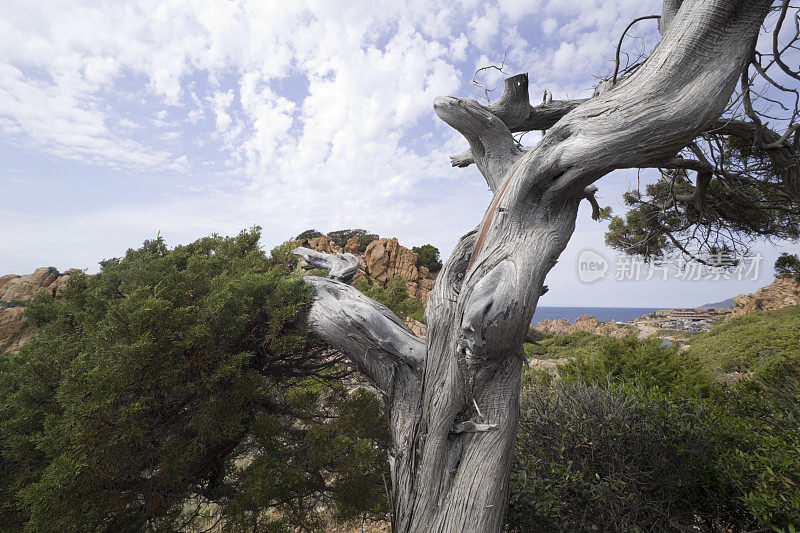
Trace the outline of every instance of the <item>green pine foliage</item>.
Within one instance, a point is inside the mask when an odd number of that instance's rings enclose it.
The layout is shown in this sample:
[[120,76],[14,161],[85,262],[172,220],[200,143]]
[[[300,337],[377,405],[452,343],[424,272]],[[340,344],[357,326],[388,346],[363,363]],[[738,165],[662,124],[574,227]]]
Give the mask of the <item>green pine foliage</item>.
[[791,254],[783,252],[775,262],[774,267],[776,277],[792,277],[800,283],[800,257],[796,254]]
[[[258,248],[258,227],[230,239],[215,235],[170,250],[159,237],[120,258],[103,261],[98,275],[72,275],[60,300],[41,294],[25,310],[29,320],[42,327],[41,334],[15,354],[0,361],[0,522],[4,531],[174,531],[190,524],[211,524],[218,519],[231,531],[278,531],[290,526],[319,527],[319,505],[325,505],[344,519],[387,510],[384,480],[388,431],[374,393],[348,394],[330,363],[310,341],[301,324],[312,295],[294,271],[297,261],[285,246],[267,256]],[[357,412],[370,412],[370,423],[358,422]]]
[[324,236],[324,234],[320,232],[315,229],[309,229],[302,232],[296,236],[294,240],[310,239]]

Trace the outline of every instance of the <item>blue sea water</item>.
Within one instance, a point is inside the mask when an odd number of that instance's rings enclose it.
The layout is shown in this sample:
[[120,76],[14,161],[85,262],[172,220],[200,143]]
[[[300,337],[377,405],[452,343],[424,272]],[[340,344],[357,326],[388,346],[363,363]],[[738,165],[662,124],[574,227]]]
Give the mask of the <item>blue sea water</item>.
[[615,307],[547,307],[539,306],[536,310],[531,323],[535,326],[540,321],[546,319],[555,319],[566,318],[572,323],[578,318],[584,315],[594,316],[598,320],[602,322],[609,322],[613,320],[617,322],[629,322],[645,314],[652,312],[660,308],[637,308]]

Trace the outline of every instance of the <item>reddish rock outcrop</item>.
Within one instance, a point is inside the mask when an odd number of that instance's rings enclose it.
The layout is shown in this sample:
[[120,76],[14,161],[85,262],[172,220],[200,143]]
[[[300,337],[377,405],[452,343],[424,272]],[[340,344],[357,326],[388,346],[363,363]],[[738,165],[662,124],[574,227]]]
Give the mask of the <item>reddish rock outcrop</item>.
[[417,337],[425,339],[427,332],[427,325],[421,322],[409,317],[405,319],[405,323],[409,328]]
[[33,274],[20,276],[16,275],[7,275],[0,277],[0,354],[18,351],[20,347],[34,336],[36,328],[28,323],[23,315],[25,304],[31,301],[38,292],[43,290],[55,297],[59,297],[61,289],[65,286],[71,270],[62,274],[56,269],[52,267],[44,267],[35,270]]
[[336,253],[339,251],[340,247],[331,241],[330,237],[323,236],[314,238],[297,240],[292,242],[292,247],[302,246],[322,253]]
[[734,303],[731,309],[731,314],[734,316],[773,310],[793,305],[800,305],[800,284],[794,278],[788,277],[775,278],[773,283],[759,289],[755,292],[751,294],[741,294],[734,299]]
[[352,237],[345,243],[344,250],[347,253],[351,253],[357,255],[361,253],[361,241],[359,237]]
[[536,329],[545,333],[556,335],[567,335],[581,331],[618,338],[624,338],[636,333],[636,330],[630,326],[625,324],[612,322],[600,322],[593,316],[585,315],[580,317],[572,324],[565,318],[552,320],[548,319],[542,320],[537,324]]
[[[416,267],[417,255],[411,250],[400,245],[397,238],[384,238],[375,240],[368,244],[363,254],[359,254],[360,244],[358,237],[353,237],[344,245],[344,251],[359,256],[362,266],[353,277],[354,283],[367,278],[370,282],[385,288],[393,278],[398,277],[405,281],[409,296],[419,299],[422,303],[427,303],[428,297],[435,281],[436,275],[431,273],[426,267]],[[336,253],[341,249],[326,236],[293,241],[291,246],[302,246],[324,253]]]

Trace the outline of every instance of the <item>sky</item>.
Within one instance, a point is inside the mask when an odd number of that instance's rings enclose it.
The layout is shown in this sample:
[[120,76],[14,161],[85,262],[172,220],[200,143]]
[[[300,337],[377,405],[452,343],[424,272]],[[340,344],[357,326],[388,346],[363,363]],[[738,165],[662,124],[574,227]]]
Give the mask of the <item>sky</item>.
[[[26,274],[43,265],[97,272],[99,260],[117,256],[159,234],[172,246],[213,233],[229,235],[258,224],[266,250],[312,227],[324,232],[360,227],[410,246],[433,243],[446,258],[460,236],[479,224],[491,196],[478,170],[451,168],[448,155],[466,150],[467,142],[433,115],[432,102],[437,95],[469,96],[486,102],[483,90],[471,84],[475,69],[504,61],[503,71],[483,70],[478,79],[490,89],[505,76],[528,71],[532,102],[547,88],[555,98],[589,97],[599,77],[610,73],[617,40],[630,19],[660,12],[660,2],[649,0],[502,0],[493,3],[474,0],[381,1],[375,0],[246,1],[198,0],[36,2],[5,0],[0,5],[0,239],[0,273]],[[796,243],[756,246],[756,268],[718,280],[719,273],[646,273],[603,245],[606,224],[591,221],[589,204],[582,206],[574,237],[546,281],[551,291],[539,300],[542,306],[693,306],[755,290],[772,280],[772,263],[781,251],[798,252]],[[600,203],[622,214],[621,193],[649,176],[630,170],[613,172],[598,182]],[[627,52],[648,51],[658,39],[655,21],[642,21],[626,38]],[[607,263],[605,276],[588,284],[577,269],[589,249]],[[522,143],[536,143],[537,135],[528,133]]]

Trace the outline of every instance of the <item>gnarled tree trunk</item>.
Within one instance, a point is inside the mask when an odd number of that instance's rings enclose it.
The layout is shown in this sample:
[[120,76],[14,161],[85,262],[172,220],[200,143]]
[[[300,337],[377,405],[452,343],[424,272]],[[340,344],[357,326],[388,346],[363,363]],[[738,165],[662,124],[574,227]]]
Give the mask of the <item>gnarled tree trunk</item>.
[[[495,195],[479,227],[463,236],[438,277],[426,310],[427,344],[416,339],[391,312],[340,281],[309,277],[317,296],[308,318],[312,331],[354,361],[384,395],[394,438],[391,468],[395,509],[393,528],[401,532],[489,532],[502,530],[512,455],[517,430],[519,389],[523,359],[522,345],[546,277],[572,235],[579,203],[584,197],[593,202],[594,182],[614,169],[656,166],[672,157],[719,118],[752,51],[758,31],[772,0],[665,0],[661,41],[639,70],[591,99],[530,106],[526,74],[508,78],[502,98],[487,108],[468,98],[438,97],[433,105],[440,118],[463,134],[470,146],[469,152],[452,157],[455,167],[476,163]],[[540,142],[530,150],[519,149],[510,131],[548,130]],[[311,251],[301,251],[310,264],[326,264]],[[337,276],[353,261],[344,254]]]

